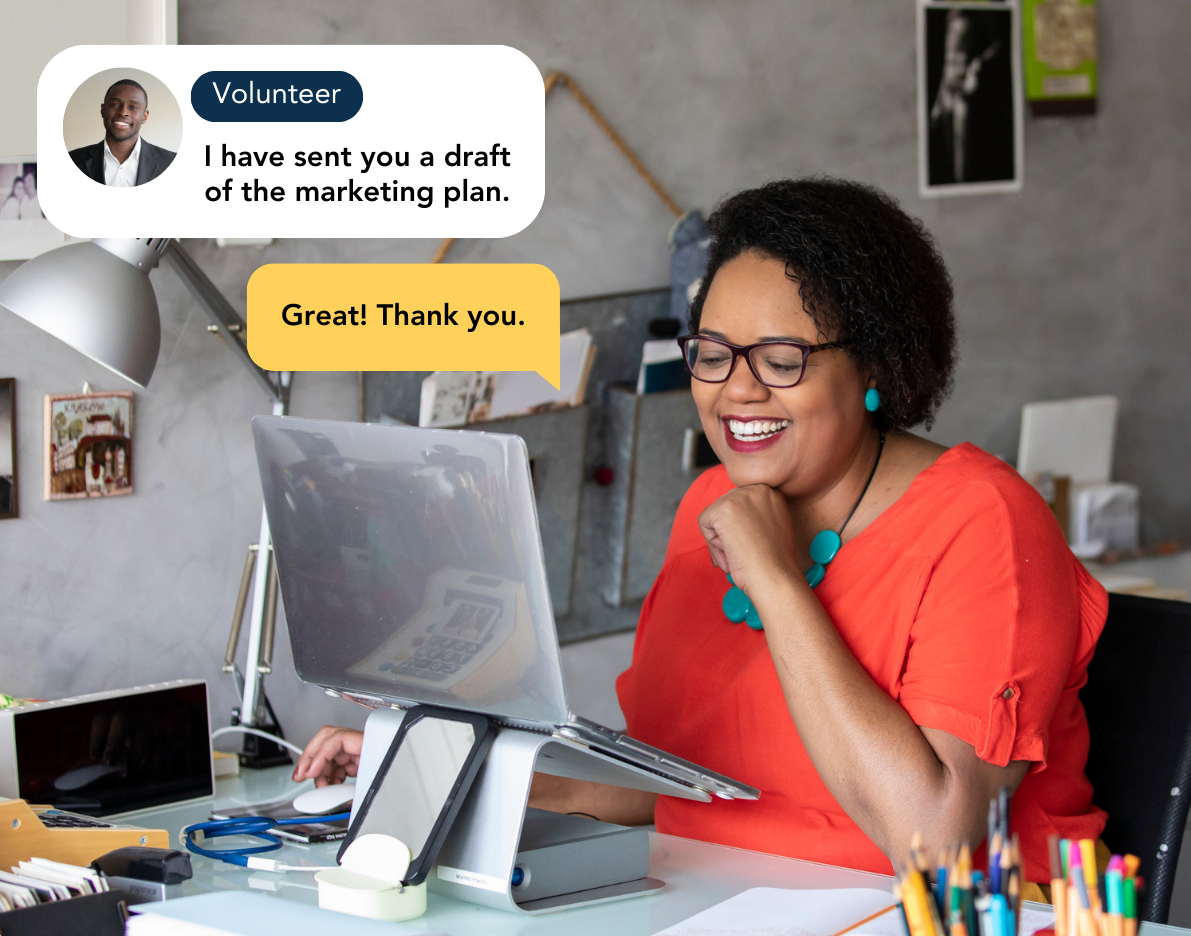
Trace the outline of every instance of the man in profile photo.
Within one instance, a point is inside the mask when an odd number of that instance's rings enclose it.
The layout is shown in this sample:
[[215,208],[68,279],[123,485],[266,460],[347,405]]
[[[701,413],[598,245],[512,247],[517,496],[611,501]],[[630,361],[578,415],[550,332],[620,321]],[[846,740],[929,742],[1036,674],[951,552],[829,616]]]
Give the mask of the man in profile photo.
[[140,132],[149,115],[146,90],[133,79],[120,79],[107,90],[100,111],[106,136],[101,142],[70,151],[69,156],[83,173],[98,183],[112,187],[130,187],[142,185],[156,178],[170,165],[176,154],[141,139]]

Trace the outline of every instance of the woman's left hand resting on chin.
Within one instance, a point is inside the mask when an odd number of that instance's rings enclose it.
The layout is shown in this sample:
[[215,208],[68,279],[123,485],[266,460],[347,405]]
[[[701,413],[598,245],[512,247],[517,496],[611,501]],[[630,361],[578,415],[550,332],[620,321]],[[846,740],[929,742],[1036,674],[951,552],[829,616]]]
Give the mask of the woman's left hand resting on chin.
[[793,722],[822,780],[845,811],[897,867],[902,867],[914,831],[922,832],[928,856],[958,840],[983,841],[989,802],[1003,785],[1014,791],[1029,769],[1029,761],[1013,761],[1002,768],[979,759],[973,746],[946,732],[916,725],[905,710],[872,680],[847,647],[799,569],[793,523],[785,496],[767,485],[755,484],[733,489],[703,511],[698,521],[714,562],[748,595],[764,625],[764,632]]
[[292,774],[293,781],[298,782],[313,778],[317,788],[344,782],[346,778],[357,776],[363,737],[362,731],[341,727],[323,726],[306,746]]

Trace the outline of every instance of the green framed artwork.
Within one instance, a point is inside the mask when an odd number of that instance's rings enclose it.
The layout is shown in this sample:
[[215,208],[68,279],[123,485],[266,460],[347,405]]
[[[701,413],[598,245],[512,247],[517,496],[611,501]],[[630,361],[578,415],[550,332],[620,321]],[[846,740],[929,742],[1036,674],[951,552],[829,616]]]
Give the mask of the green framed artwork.
[[1026,99],[1032,115],[1041,116],[1096,113],[1097,91],[1096,0],[1022,0],[1022,20]]

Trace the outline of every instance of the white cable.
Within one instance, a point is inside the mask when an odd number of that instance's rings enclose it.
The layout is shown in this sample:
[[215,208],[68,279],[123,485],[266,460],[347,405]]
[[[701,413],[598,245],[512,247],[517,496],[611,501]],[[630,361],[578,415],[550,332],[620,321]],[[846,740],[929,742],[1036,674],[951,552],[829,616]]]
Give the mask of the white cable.
[[254,870],[259,870],[280,873],[291,871],[302,872],[317,872],[323,870],[337,869],[338,866],[299,866],[283,864],[275,859],[271,859],[249,856],[247,860],[247,868]]
[[255,735],[272,741],[290,750],[299,755],[303,755],[303,749],[277,736],[262,730],[246,726],[228,726],[215,730],[211,735],[212,740],[222,735],[230,733],[243,733]]

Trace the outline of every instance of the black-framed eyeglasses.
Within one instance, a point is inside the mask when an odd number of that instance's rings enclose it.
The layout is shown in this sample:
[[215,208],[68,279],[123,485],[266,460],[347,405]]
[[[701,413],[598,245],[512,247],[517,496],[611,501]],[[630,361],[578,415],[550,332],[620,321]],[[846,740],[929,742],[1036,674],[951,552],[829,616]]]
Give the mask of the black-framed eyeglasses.
[[682,349],[684,366],[693,378],[708,383],[722,383],[728,380],[739,357],[745,358],[754,377],[762,384],[771,388],[789,388],[798,384],[806,371],[806,364],[811,354],[817,351],[843,347],[848,342],[840,341],[812,345],[791,341],[770,341],[744,346],[738,346],[719,339],[703,335],[686,335],[676,339]]

